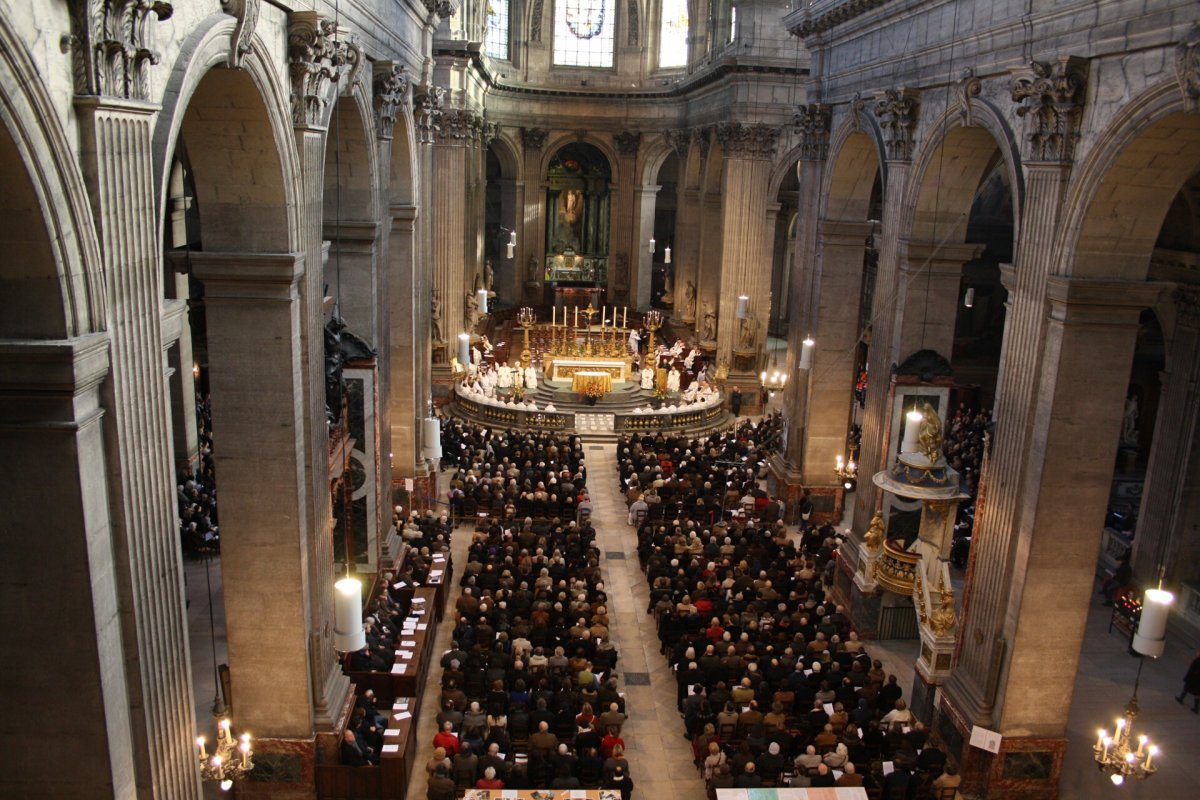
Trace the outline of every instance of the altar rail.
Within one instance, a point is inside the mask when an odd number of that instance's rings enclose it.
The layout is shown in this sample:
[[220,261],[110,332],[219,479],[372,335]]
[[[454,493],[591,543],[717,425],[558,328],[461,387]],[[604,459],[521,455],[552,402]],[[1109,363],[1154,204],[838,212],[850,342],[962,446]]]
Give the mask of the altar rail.
[[[575,430],[575,412],[549,412],[542,410],[535,411],[516,407],[497,406],[479,402],[455,391],[450,409],[454,415],[481,424],[501,428],[565,431]],[[731,420],[722,403],[704,407],[686,406],[670,411],[662,410],[635,414],[627,411],[614,413],[613,431],[617,434],[655,432],[666,430],[683,430],[694,433],[710,431],[727,425]],[[603,402],[587,410],[594,413],[606,413]]]

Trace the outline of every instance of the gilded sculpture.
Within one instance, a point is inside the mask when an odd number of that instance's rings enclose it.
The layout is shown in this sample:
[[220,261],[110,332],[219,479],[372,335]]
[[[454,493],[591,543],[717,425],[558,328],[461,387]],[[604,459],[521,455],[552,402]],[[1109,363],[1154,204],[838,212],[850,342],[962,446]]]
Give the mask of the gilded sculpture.
[[868,529],[864,535],[864,541],[869,552],[876,552],[881,549],[884,539],[884,523],[880,513],[876,512],[871,521]]
[[929,615],[929,623],[932,630],[937,636],[943,636],[949,633],[955,626],[956,620],[953,588],[945,584],[944,579],[940,588],[941,601],[939,606]]
[[942,422],[930,404],[925,402],[920,409],[922,416],[918,437],[920,452],[928,458],[930,466],[937,464],[941,457],[943,443]]

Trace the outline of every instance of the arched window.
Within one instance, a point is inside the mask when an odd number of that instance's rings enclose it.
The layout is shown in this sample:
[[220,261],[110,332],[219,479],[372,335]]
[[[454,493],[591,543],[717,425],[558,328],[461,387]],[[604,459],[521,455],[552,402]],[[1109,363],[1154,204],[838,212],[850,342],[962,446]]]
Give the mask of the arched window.
[[563,66],[609,68],[613,66],[615,20],[615,0],[556,0],[555,9],[553,64]]
[[730,10],[730,27],[728,37],[728,42],[732,43],[736,37],[737,31],[737,6],[731,3]]
[[509,0],[488,0],[486,5],[487,23],[484,51],[491,58],[506,60],[510,59],[509,48],[509,33],[510,29]]
[[689,21],[687,0],[662,0],[662,17],[660,33],[659,67],[666,68],[686,66],[688,51],[687,42]]

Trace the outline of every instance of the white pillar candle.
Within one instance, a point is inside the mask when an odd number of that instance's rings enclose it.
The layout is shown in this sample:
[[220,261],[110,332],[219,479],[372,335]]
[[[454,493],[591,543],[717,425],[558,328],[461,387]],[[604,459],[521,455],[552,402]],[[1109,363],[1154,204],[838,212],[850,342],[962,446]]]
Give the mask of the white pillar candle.
[[672,263],[672,251],[669,245],[665,248],[664,259],[664,263],[668,264]]
[[806,337],[802,342],[802,347],[799,362],[799,369],[811,369],[812,357],[813,349],[815,345],[815,341],[810,337]]
[[470,353],[470,348],[469,344],[470,338],[467,333],[460,333],[458,336],[458,360],[464,367],[469,364],[471,360]]
[[442,450],[440,438],[440,424],[438,419],[433,417],[426,417],[423,423],[424,427],[424,453],[425,457],[431,460],[436,460],[442,457]]
[[477,291],[477,308],[480,314],[488,314],[488,302],[487,304],[488,297],[486,288],[482,288]]
[[742,295],[737,298],[737,318],[744,319],[748,317],[748,312],[749,296]]
[[357,579],[346,577],[335,583],[335,618],[334,641],[335,648],[342,652],[354,652],[362,649],[365,645],[365,636],[362,620],[362,609],[361,582]]
[[655,244],[656,244],[655,240],[652,236],[649,240],[649,251],[651,254],[655,253]]
[[1174,598],[1173,593],[1160,589],[1150,589],[1145,592],[1140,620],[1132,644],[1134,650],[1144,655],[1157,658],[1165,651],[1165,634],[1170,608]]
[[901,446],[901,453],[913,453],[917,452],[919,445],[919,431],[921,423],[923,420],[923,415],[914,408],[906,414],[906,420],[903,433],[903,440]]

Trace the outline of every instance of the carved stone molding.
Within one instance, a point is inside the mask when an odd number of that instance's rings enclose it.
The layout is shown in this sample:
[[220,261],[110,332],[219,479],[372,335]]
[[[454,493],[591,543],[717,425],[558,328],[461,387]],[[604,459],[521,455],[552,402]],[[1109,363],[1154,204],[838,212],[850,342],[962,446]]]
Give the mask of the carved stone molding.
[[628,45],[635,48],[639,43],[639,11],[638,0],[628,0]]
[[774,156],[778,138],[781,132],[779,128],[763,124],[745,125],[738,123],[720,123],[716,129],[716,137],[721,144],[726,157],[759,158],[769,159]]
[[888,0],[846,0],[826,13],[804,19],[788,28],[791,34],[802,38],[815,34],[822,33],[840,24],[870,11],[884,4]]
[[982,87],[981,81],[974,73],[973,68],[968,67],[963,70],[955,87],[955,91],[958,99],[960,116],[964,127],[970,127],[974,126],[972,104],[974,98],[980,95]]
[[544,147],[550,131],[539,128],[526,128],[522,127],[520,133],[524,149],[530,151],[539,151]]
[[440,144],[462,144],[480,141],[483,124],[482,118],[473,111],[458,109],[447,109],[442,112],[438,128],[434,133],[436,142]]
[[500,123],[490,122],[484,121],[482,131],[482,143],[485,147],[500,135],[501,127]]
[[1176,286],[1173,294],[1177,312],[1177,325],[1185,325],[1191,328],[1200,328],[1200,285],[1181,283]]
[[450,17],[456,9],[449,0],[423,0],[424,5],[431,16],[435,14],[441,19],[446,19]]
[[1200,112],[1200,24],[1195,24],[1190,30],[1186,37],[1176,48],[1175,71],[1183,98],[1184,110],[1190,113]]
[[296,12],[289,15],[288,38],[288,52],[293,124],[297,126],[323,126],[340,81],[353,82],[364,60],[359,46],[346,34],[340,34],[335,23],[315,12]]
[[810,161],[823,161],[827,159],[830,134],[831,110],[829,106],[821,104],[810,104],[799,106],[793,117],[794,126],[800,138],[800,159]]
[[664,138],[674,151],[680,161],[686,160],[691,143],[692,133],[689,129],[668,129],[663,132]]
[[700,156],[702,160],[706,160],[710,153],[713,140],[713,130],[712,126],[704,126],[693,129],[694,138],[700,150]]
[[377,63],[373,78],[374,106],[376,121],[377,135],[383,139],[393,139],[396,115],[401,112],[408,99],[410,81],[404,65],[398,64]]
[[1085,59],[1064,55],[1053,62],[1032,62],[1029,67],[1013,71],[1011,82],[1011,98],[1020,105],[1017,111],[1018,116],[1027,117],[1029,150],[1028,159],[1035,162],[1071,163],[1078,140],[1085,98],[1088,64]]
[[437,85],[414,87],[412,100],[414,117],[417,126],[418,142],[424,144],[432,143],[440,125],[446,89]]
[[882,131],[888,161],[910,161],[912,157],[919,104],[918,94],[914,91],[902,88],[877,92],[873,111]]
[[244,57],[250,52],[252,39],[260,15],[260,0],[221,0],[222,9],[237,20],[231,38],[231,44],[228,62],[230,68],[240,68]]
[[172,3],[155,0],[70,0],[71,33],[62,38],[62,52],[72,52],[75,93],[82,96],[97,96],[144,101],[150,100],[149,67],[159,63],[160,55],[153,47],[153,22],[169,19],[173,12]]
[[620,155],[632,157],[636,158],[639,150],[642,136],[640,132],[634,131],[624,131],[613,135],[614,145],[616,150]]

